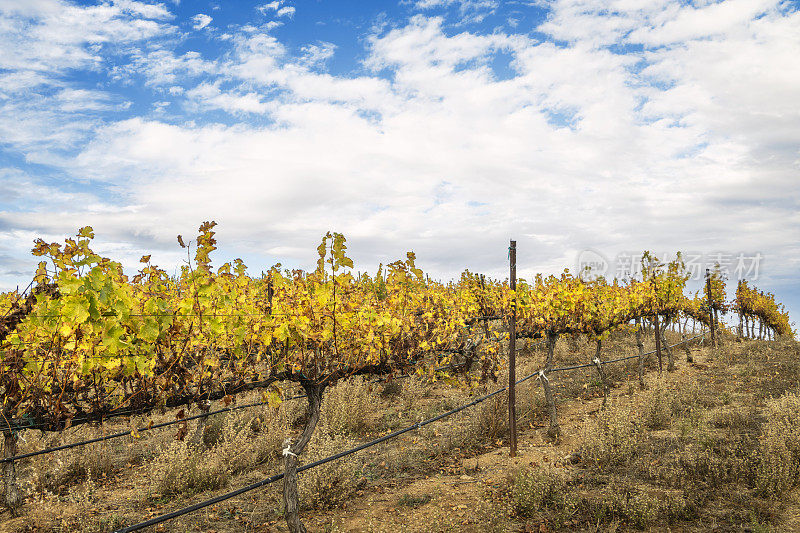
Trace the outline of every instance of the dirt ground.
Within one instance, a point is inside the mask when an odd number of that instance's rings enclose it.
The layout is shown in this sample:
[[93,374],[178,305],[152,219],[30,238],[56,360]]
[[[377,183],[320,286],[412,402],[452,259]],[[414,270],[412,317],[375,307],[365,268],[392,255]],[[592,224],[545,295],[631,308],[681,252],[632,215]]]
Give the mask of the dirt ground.
[[[424,478],[368,494],[340,511],[314,515],[308,519],[309,525],[322,530],[357,532],[375,531],[398,532],[461,531],[465,532],[506,531],[526,531],[524,526],[509,521],[510,510],[505,503],[511,473],[522,467],[536,468],[550,465],[560,469],[580,468],[580,465],[572,465],[570,460],[578,445],[585,422],[600,410],[602,397],[589,399],[572,399],[559,405],[560,443],[548,441],[546,425],[519,428],[517,457],[509,458],[509,447],[503,446],[474,457],[455,458],[449,466]],[[696,379],[698,373],[709,371],[703,363],[706,350],[696,350],[693,355],[697,364],[680,366],[674,373],[664,374],[673,387],[679,387],[682,383]],[[421,501],[431,499],[420,506],[398,504],[405,494]],[[611,391],[610,398],[630,395],[630,390],[626,384]],[[275,531],[289,531],[278,523]]]
[[[594,373],[586,372],[558,380],[560,439],[555,443],[547,439],[544,416],[529,416],[519,430],[518,456],[510,459],[508,447],[502,436],[476,447],[449,447],[423,464],[392,470],[387,463],[414,462],[416,448],[438,435],[437,430],[408,435],[390,448],[382,447],[362,452],[361,465],[368,465],[370,474],[340,503],[302,511],[302,518],[310,531],[473,532],[498,531],[551,531],[554,526],[546,520],[520,516],[514,509],[511,494],[514,473],[522,470],[557,469],[579,480],[586,466],[577,453],[588,423],[598,417],[603,399]],[[218,489],[166,496],[157,493],[152,461],[145,458],[142,462],[113,469],[108,477],[94,481],[90,477],[55,495],[27,503],[20,516],[12,517],[6,510],[0,516],[0,532],[22,532],[113,531],[118,527],[161,514],[259,480],[277,472],[274,462],[243,471]],[[200,531],[208,533],[288,531],[280,514],[279,485],[260,489],[144,531]],[[768,524],[759,518],[736,524],[725,518],[718,522],[713,511],[703,510],[695,520],[651,524],[641,529],[615,520],[594,524],[568,519],[555,529],[566,531],[623,531],[639,529],[654,531],[800,531],[800,496],[795,488],[780,495],[780,503],[761,503],[769,507]],[[675,354],[679,364],[674,372],[663,372],[663,387],[677,391],[701,383],[711,394],[736,396],[747,389],[747,367],[738,373],[744,381],[733,383],[732,374],[720,375],[719,352],[707,347],[692,347],[693,364],[683,362],[683,352]],[[634,402],[641,393],[633,376],[634,366],[629,365],[612,376],[616,385],[610,392],[609,402]],[[528,398],[542,396],[539,384],[532,380],[521,387],[529,387]],[[797,375],[782,375],[782,366],[774,376],[796,387]],[[730,342],[726,350],[739,353],[747,343]],[[542,353],[529,354],[529,368],[539,364]],[[168,446],[171,437],[169,433],[159,441],[150,442],[151,446]],[[120,452],[133,444],[119,443],[114,452]],[[735,399],[729,408],[745,409]],[[652,362],[648,382],[656,376]]]

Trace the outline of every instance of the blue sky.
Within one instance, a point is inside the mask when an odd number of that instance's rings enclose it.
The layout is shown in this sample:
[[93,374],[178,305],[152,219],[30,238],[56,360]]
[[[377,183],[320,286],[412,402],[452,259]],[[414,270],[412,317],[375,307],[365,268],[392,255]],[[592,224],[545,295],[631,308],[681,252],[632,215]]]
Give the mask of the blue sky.
[[448,0],[272,2],[0,0],[0,290],[28,284],[36,260],[29,253],[34,237],[59,241],[87,223],[96,229],[98,251],[133,267],[143,253],[170,271],[182,262],[175,235],[192,235],[203,220],[219,221],[220,261],[241,256],[254,272],[279,261],[289,266],[312,267],[315,245],[328,229],[346,233],[356,262],[371,270],[414,249],[423,268],[440,278],[456,276],[464,267],[505,277],[508,239],[517,239],[522,276],[574,267],[582,250],[596,250],[611,262],[622,253],[691,251],[709,263],[715,255],[761,257],[757,285],[778,294],[796,317],[800,309],[800,209],[800,68],[800,15],[797,3],[771,0],[682,1],[646,0],[560,0],[554,1]]

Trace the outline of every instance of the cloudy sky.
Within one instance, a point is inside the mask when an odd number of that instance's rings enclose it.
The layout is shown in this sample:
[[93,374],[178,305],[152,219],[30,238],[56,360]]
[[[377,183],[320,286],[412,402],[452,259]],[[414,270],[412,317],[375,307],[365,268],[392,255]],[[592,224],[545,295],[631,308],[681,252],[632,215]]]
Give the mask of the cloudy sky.
[[290,266],[312,267],[316,244],[327,230],[344,232],[359,266],[371,269],[415,249],[422,267],[438,277],[452,277],[465,268],[505,276],[508,239],[517,239],[522,276],[574,267],[582,249],[602,253],[614,272],[618,254],[691,252],[702,264],[720,255],[734,270],[737,257],[759,257],[757,284],[787,302],[796,320],[800,307],[800,5],[772,0],[681,1],[645,0],[408,0],[394,1],[276,0],[272,2],[0,0],[0,290],[28,284],[36,261],[29,253],[34,237],[58,241],[87,223],[97,230],[96,250],[133,267],[144,252],[170,271],[182,261],[175,235],[192,236],[203,219],[219,222],[220,261],[241,256],[254,273],[278,261]]

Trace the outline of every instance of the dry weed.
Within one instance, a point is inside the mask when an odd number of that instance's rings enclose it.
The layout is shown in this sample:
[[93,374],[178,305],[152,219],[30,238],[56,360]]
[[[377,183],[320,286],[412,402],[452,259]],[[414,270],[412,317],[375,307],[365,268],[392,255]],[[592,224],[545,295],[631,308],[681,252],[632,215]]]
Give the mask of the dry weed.
[[760,450],[760,462],[757,474],[756,487],[758,492],[765,495],[781,495],[785,491],[797,485],[800,477],[800,396],[796,393],[789,393],[778,399],[768,401],[766,407],[766,421],[762,427],[762,436]]
[[367,415],[371,412],[378,401],[379,394],[374,384],[367,382],[361,375],[340,382],[334,387],[328,388],[324,395],[319,425],[321,430],[331,435],[357,435],[362,433],[368,428],[368,420]]
[[589,422],[584,428],[583,437],[581,445],[581,453],[585,460],[595,464],[600,470],[626,464],[636,456],[637,449],[646,437],[644,426],[635,408],[611,401],[605,409],[600,411],[595,420]]
[[281,444],[289,429],[282,424],[285,416],[267,407],[256,412],[229,414],[214,421],[210,426],[216,434],[213,445],[207,449],[194,447],[186,441],[174,441],[154,462],[157,491],[164,494],[194,493],[226,486],[233,475],[252,468],[256,465],[278,461]]
[[[309,509],[330,508],[340,504],[350,498],[359,487],[361,478],[357,461],[354,456],[347,456],[336,461],[332,461],[300,473],[298,484],[299,500],[302,506]],[[307,464],[332,455],[353,447],[355,442],[343,436],[337,436],[331,437],[323,433],[317,433],[312,439],[302,456],[303,462]]]

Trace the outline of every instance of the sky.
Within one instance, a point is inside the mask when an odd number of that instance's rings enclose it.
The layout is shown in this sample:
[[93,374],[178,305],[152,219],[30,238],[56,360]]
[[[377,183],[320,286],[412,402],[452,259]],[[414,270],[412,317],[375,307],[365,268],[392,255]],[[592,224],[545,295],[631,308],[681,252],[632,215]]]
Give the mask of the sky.
[[186,259],[175,236],[192,237],[205,219],[218,222],[216,265],[240,256],[256,275],[278,261],[288,267],[313,268],[317,245],[328,230],[344,233],[357,268],[371,271],[414,250],[420,267],[440,280],[455,277],[466,268],[502,278],[508,274],[508,240],[517,240],[519,276],[560,272],[590,259],[613,277],[645,249],[667,258],[682,250],[699,272],[719,260],[733,281],[743,275],[787,304],[794,321],[800,314],[800,4],[773,0],[676,1],[652,0],[410,0],[140,1],[0,0],[0,291],[28,285],[38,259],[29,254],[35,237],[58,242],[88,224],[96,230],[95,251],[119,261],[132,273],[144,253],[171,273]]

